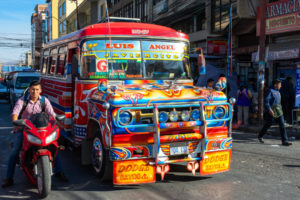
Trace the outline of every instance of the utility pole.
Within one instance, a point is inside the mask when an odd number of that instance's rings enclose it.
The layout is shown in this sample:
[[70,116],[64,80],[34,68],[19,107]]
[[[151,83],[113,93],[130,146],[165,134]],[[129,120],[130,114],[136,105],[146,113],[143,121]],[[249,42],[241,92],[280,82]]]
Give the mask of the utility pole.
[[265,44],[266,36],[265,32],[266,26],[266,0],[261,0],[260,15],[260,37],[259,56],[259,60],[258,79],[259,85],[258,104],[258,114],[259,124],[263,124],[264,103],[264,97],[265,69]]

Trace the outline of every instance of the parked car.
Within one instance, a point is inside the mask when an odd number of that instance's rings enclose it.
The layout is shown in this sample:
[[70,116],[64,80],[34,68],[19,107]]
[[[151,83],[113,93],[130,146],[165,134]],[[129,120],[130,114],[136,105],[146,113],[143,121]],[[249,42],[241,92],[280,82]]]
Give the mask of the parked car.
[[9,93],[7,87],[4,83],[5,82],[0,82],[0,98],[3,99],[8,99],[9,95]]
[[40,78],[40,74],[36,72],[16,72],[18,73],[14,73],[13,77],[10,79],[9,98],[11,107],[13,107],[16,101],[22,96],[25,89],[29,87],[30,83],[34,80],[39,80]]

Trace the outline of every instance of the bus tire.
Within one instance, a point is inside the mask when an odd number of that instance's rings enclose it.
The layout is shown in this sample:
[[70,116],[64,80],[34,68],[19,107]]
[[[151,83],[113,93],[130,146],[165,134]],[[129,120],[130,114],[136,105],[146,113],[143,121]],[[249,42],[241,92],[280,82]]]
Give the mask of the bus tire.
[[91,160],[94,171],[96,175],[101,181],[101,182],[112,183],[112,178],[113,174],[112,167],[113,169],[112,162],[109,157],[109,151],[105,149],[102,141],[99,135],[97,133],[93,138],[91,146]]

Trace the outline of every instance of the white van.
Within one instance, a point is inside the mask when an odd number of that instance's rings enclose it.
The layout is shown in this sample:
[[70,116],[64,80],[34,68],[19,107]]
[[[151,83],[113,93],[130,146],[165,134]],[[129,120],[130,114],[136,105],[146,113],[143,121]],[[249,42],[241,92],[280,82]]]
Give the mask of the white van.
[[33,80],[40,80],[40,73],[36,72],[18,72],[13,75],[12,80],[10,86],[9,92],[10,92],[9,98],[11,107],[13,108],[13,105],[14,107],[16,101],[22,96],[24,91],[30,84]]

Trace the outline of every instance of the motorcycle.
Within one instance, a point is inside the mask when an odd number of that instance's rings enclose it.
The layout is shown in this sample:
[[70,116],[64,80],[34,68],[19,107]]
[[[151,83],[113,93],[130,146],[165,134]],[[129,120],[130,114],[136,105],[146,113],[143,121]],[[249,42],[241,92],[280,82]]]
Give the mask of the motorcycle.
[[59,128],[57,125],[57,121],[62,121],[65,117],[64,115],[56,116],[56,121],[53,119],[49,120],[48,114],[43,113],[34,115],[30,120],[25,119],[17,120],[13,121],[13,124],[23,128],[23,142],[22,149],[20,153],[20,164],[30,182],[37,186],[38,191],[39,195],[43,198],[47,196],[51,190],[51,177],[53,174],[52,170],[54,165],[56,156],[59,148],[60,148],[57,141],[59,137]]

